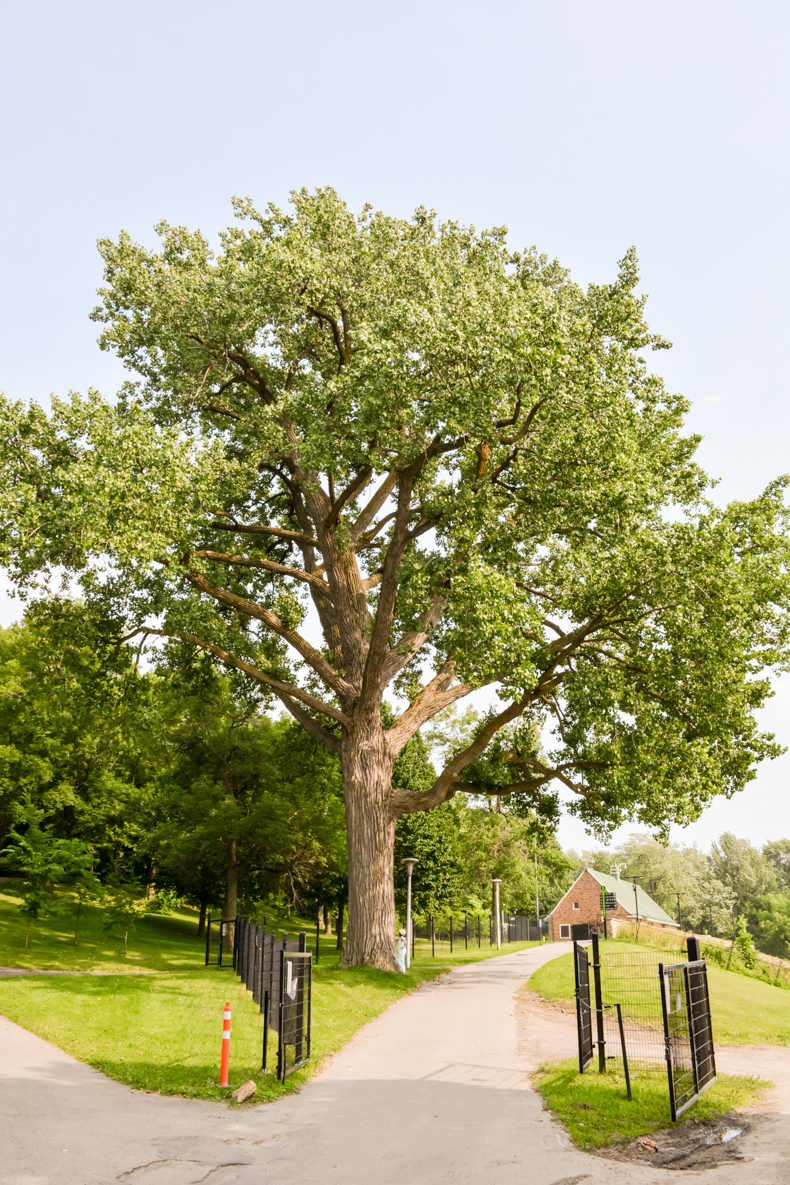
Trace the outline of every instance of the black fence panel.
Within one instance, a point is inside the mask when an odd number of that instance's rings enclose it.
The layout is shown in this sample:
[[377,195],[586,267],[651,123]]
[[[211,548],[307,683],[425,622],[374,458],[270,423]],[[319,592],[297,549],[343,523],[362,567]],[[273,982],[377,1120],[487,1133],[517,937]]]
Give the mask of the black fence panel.
[[576,1005],[579,1063],[579,1072],[583,1074],[593,1057],[593,1041],[589,967],[587,950],[574,942],[574,960],[576,991]]
[[510,942],[541,941],[541,931],[537,921],[533,922],[529,915],[505,915],[503,926],[503,941]]
[[706,969],[704,960],[694,962],[669,965],[660,964],[659,970],[664,1027],[666,1059],[672,1118],[674,1122],[716,1079],[716,1073]]
[[277,1077],[282,1080],[309,1061],[311,1050],[311,1000],[312,978],[312,953],[307,951],[290,951],[283,949],[280,954],[278,1001],[278,1044]]

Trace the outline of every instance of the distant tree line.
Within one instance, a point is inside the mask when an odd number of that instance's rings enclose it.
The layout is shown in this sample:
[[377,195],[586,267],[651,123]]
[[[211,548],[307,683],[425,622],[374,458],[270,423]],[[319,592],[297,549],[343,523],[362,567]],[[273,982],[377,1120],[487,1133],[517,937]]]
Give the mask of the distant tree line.
[[644,833],[633,834],[614,848],[582,852],[582,861],[604,872],[618,864],[625,879],[633,878],[660,906],[686,929],[699,933],[735,939],[744,927],[750,933],[757,948],[765,953],[790,958],[790,837],[767,842],[760,850],[746,840],[725,831],[706,853],[693,846],[671,843],[664,845]]

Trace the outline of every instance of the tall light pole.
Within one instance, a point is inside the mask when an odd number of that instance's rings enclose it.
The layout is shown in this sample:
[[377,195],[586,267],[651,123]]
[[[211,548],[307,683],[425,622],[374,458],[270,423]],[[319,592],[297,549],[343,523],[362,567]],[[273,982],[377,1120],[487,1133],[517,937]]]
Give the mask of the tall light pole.
[[496,938],[497,950],[501,949],[501,928],[500,905],[500,894],[499,887],[501,883],[501,878],[492,878],[494,906],[496,920]]
[[540,926],[539,894],[538,873],[538,865],[537,848],[535,854],[535,871],[536,893],[536,915],[539,940],[541,939]]
[[406,865],[407,875],[407,902],[406,935],[407,942],[406,953],[406,969],[410,967],[412,939],[411,902],[412,898],[412,875],[414,867],[419,860],[411,858],[403,858],[402,863]]

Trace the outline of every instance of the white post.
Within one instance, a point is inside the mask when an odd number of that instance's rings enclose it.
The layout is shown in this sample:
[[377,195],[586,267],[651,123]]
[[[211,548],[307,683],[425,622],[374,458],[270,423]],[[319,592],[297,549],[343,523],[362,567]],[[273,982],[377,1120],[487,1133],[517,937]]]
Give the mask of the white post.
[[411,956],[412,934],[411,900],[412,898],[412,875],[414,867],[418,861],[416,858],[405,858],[401,861],[406,865],[407,873],[407,905],[406,928],[406,940],[407,944],[406,953],[406,968],[409,969]]
[[494,878],[492,881],[494,892],[494,910],[496,917],[496,939],[497,949],[501,950],[501,920],[499,887],[501,883],[501,878]]

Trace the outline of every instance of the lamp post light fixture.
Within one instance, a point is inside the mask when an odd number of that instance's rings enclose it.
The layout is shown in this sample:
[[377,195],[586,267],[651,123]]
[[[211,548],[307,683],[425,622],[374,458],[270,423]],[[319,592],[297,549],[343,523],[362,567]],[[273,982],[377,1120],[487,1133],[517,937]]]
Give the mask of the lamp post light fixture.
[[492,878],[494,911],[496,919],[496,940],[497,950],[501,949],[501,926],[500,903],[500,892],[501,878]]
[[412,888],[412,875],[414,867],[419,861],[415,858],[410,857],[402,859],[402,863],[406,866],[407,874],[407,902],[406,935],[407,942],[405,963],[407,970],[410,966],[411,953],[412,943],[412,925],[411,910]]

